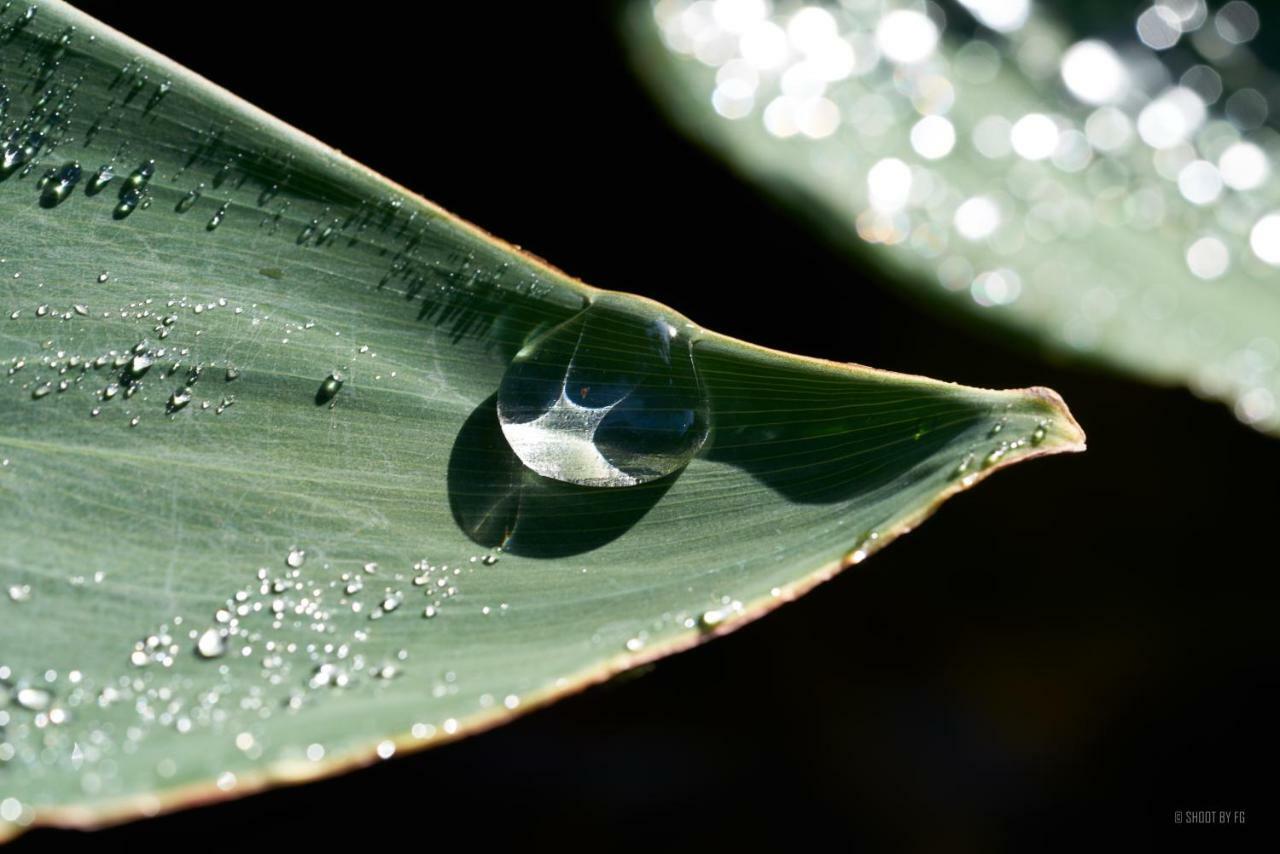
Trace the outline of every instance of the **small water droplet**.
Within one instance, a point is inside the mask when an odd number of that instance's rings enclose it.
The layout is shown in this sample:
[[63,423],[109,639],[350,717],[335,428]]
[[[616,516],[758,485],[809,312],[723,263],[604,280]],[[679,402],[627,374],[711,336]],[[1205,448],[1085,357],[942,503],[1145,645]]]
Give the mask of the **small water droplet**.
[[693,362],[690,338],[676,326],[685,320],[635,316],[617,297],[599,297],[589,308],[534,340],[518,353],[504,376],[498,395],[498,415],[506,440],[524,464],[545,477],[581,485],[611,487],[636,485],[668,475],[684,467],[705,443],[709,425],[709,400]]
[[90,180],[87,189],[91,194],[95,194],[101,190],[114,179],[114,169],[108,164],[102,164]]
[[1039,423],[1030,436],[1030,443],[1034,446],[1038,446],[1044,441],[1047,436],[1047,427],[1045,423]]
[[133,356],[129,362],[128,367],[128,372],[131,377],[136,379],[141,377],[151,368],[154,363],[153,357],[146,352],[142,352]]
[[40,711],[46,709],[52,701],[52,694],[44,689],[33,687],[25,687],[18,690],[15,696],[15,700],[20,707],[33,711]]
[[729,615],[727,609],[710,609],[699,614],[698,623],[703,629],[711,629],[716,627],[723,623]]
[[222,222],[227,212],[228,207],[228,203],[223,203],[215,212],[208,223],[206,227],[209,231],[215,230]]
[[320,405],[332,401],[344,384],[344,376],[341,371],[335,370],[328,375],[322,383],[315,396],[316,405]]
[[156,165],[154,160],[149,160],[144,162],[128,176],[124,185],[124,189],[140,190],[148,184],[155,172]]
[[292,568],[298,568],[302,566],[305,560],[306,554],[305,550],[295,548],[290,550],[286,558],[286,564]]
[[32,395],[33,399],[39,399],[48,395],[52,390],[52,384],[49,382],[45,382],[33,388]]
[[128,216],[137,208],[142,197],[139,191],[131,187],[126,187],[119,197],[119,201],[112,215],[117,219],[121,219]]
[[213,628],[209,628],[199,635],[195,648],[198,655],[204,659],[212,659],[224,656],[228,648],[226,639],[220,630]]
[[65,164],[53,175],[43,189],[40,202],[43,207],[54,207],[69,196],[81,178],[82,170],[79,163],[73,161]]
[[189,404],[192,398],[192,390],[188,387],[183,386],[177,389],[171,394],[166,407],[168,412],[173,413],[183,408]]
[[187,192],[175,205],[175,211],[179,213],[186,213],[198,201],[202,194],[204,186],[202,183]]

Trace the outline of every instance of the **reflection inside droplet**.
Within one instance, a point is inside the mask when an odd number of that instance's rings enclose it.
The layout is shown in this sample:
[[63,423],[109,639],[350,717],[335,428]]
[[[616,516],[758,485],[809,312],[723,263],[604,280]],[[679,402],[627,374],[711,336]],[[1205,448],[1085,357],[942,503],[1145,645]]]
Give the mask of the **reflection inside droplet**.
[[608,295],[597,298],[585,311],[540,336],[519,352],[506,372],[498,393],[498,417],[507,441],[523,463],[538,474],[567,483],[606,487],[632,486],[669,475],[686,465],[703,445],[708,435],[709,411],[707,396],[693,363],[688,323],[681,318],[639,317],[624,298]]

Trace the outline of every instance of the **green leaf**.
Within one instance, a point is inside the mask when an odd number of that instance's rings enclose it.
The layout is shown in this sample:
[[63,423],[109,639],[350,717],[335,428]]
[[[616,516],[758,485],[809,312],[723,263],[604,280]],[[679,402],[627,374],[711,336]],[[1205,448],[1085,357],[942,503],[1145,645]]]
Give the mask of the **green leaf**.
[[[512,249],[66,6],[51,2],[0,17],[0,64],[10,103],[4,129],[16,162],[0,181],[0,209],[7,227],[0,326],[0,658],[0,839],[37,824],[91,826],[321,776],[479,731],[618,673],[738,627],[858,561],[920,522],[944,499],[1011,462],[1083,447],[1083,434],[1052,391],[984,391],[773,352],[705,331],[646,299],[598,291]],[[687,468],[625,489],[577,486],[536,476],[515,458],[497,418],[498,391],[513,359],[556,353],[568,329],[578,338],[576,377],[655,363],[655,339],[694,360],[666,391],[704,394],[710,437]],[[103,164],[115,171],[108,183],[93,180]]]
[[[1240,131],[1186,88],[1167,89],[1160,58],[1136,44],[1121,47],[1132,85],[1110,79],[1109,49],[1092,43],[1074,64],[1077,86],[1097,99],[1115,82],[1122,105],[1092,108],[1071,97],[1059,73],[1072,37],[1036,6],[1028,22],[1006,34],[973,28],[963,7],[948,6],[948,27],[935,52],[917,63],[896,63],[878,55],[876,34],[885,4],[828,4],[830,30],[808,24],[809,50],[849,76],[824,85],[805,70],[805,54],[781,35],[802,3],[776,1],[751,50],[757,66],[743,60],[735,23],[687,0],[630,3],[626,29],[636,69],[681,128],[891,281],[945,314],[983,322],[1052,352],[1101,364],[1160,384],[1180,384],[1232,406],[1239,420],[1273,434],[1280,431],[1280,291],[1277,287],[1280,170],[1266,167],[1280,158],[1280,139],[1271,128]],[[1223,58],[1224,104],[1237,87],[1249,99],[1260,73],[1247,50],[1222,42],[1209,23],[1193,41]],[[766,70],[776,40],[783,62]],[[840,69],[847,46],[856,66]],[[1028,115],[1034,118],[1014,135],[1010,129]],[[1009,143],[1016,134],[1023,143],[1023,156]]]

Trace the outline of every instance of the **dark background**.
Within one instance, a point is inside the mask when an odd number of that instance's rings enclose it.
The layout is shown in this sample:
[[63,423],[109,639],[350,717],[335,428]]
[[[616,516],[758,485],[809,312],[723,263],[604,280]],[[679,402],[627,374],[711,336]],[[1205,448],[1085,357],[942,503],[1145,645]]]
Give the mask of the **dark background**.
[[[180,844],[189,851],[247,842],[299,846],[334,843],[595,848],[781,847],[821,838],[824,847],[942,851],[1073,850],[1085,845],[1225,850],[1274,842],[1277,678],[1276,492],[1280,443],[1242,428],[1225,408],[1003,346],[994,330],[962,328],[895,296],[668,127],[626,68],[611,6],[604,3],[502,3],[215,5],[79,2],[80,7],[436,202],[594,284],[651,296],[720,331],[777,348],[990,387],[1050,385],[1062,393],[1089,434],[1089,453],[1021,465],[949,503],[922,529],[802,600],[726,638],[473,739],[333,780],[85,835],[41,830],[19,840],[15,852],[68,844],[105,850]],[[1178,809],[1246,810],[1245,828],[1174,826]],[[1118,25],[1133,19],[1129,3],[1117,3]],[[1263,8],[1264,33],[1280,20]]]

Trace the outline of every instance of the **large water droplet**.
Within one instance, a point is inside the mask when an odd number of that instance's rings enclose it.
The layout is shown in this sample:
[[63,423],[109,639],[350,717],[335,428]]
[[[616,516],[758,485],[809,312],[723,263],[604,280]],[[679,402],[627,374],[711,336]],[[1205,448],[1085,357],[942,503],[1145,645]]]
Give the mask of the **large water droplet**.
[[517,354],[504,376],[498,395],[498,418],[507,441],[524,464],[545,477],[581,485],[605,487],[632,486],[657,479],[679,470],[691,460],[708,437],[709,401],[692,359],[691,325],[681,317],[639,316],[624,297],[602,296],[581,313],[532,341]]

